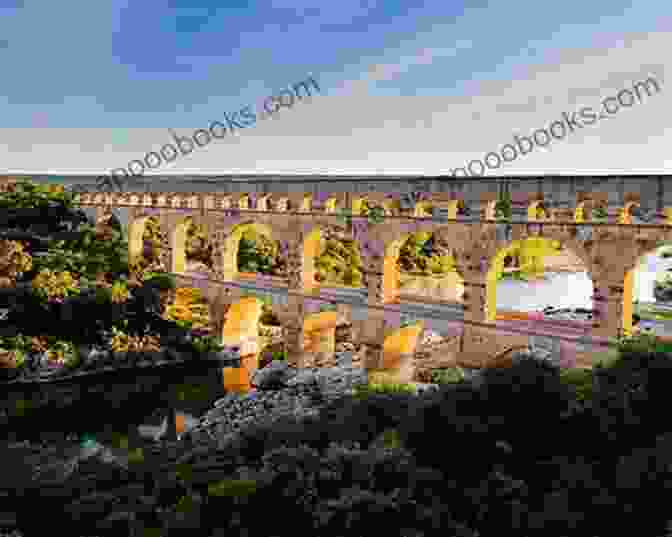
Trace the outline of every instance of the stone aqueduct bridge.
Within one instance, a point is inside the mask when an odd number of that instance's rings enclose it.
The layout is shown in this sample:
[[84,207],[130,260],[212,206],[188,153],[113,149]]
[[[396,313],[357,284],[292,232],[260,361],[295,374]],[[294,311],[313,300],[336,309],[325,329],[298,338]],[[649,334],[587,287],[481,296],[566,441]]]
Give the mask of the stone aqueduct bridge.
[[[508,234],[494,220],[494,203],[501,188],[484,190],[480,184],[478,201],[471,195],[462,197],[459,185],[453,191],[431,192],[428,198],[406,209],[382,192],[355,193],[335,192],[322,197],[289,192],[276,194],[143,192],[80,194],[76,200],[84,209],[95,209],[98,218],[120,210],[128,216],[129,259],[142,254],[142,236],[148,216],[157,216],[170,244],[163,250],[164,262],[177,277],[179,285],[199,286],[210,303],[211,314],[227,343],[234,343],[247,335],[255,337],[260,307],[240,308],[248,300],[245,285],[252,283],[258,288],[283,292],[283,300],[273,300],[273,309],[283,325],[283,340],[290,364],[306,368],[325,356],[328,361],[333,358],[333,332],[338,314],[352,324],[354,340],[362,345],[365,368],[386,370],[401,381],[415,380],[420,370],[456,363],[469,367],[485,367],[508,351],[529,344],[530,333],[551,335],[562,341],[562,353],[568,363],[589,366],[593,352],[606,350],[601,344],[631,329],[633,271],[641,257],[672,237],[672,207],[662,180],[641,178],[642,184],[638,192],[575,191],[573,206],[558,200],[557,191],[543,192],[558,186],[537,181],[522,182],[523,188],[511,191],[516,208]],[[536,321],[533,327],[521,322],[497,320],[493,264],[496,254],[513,241],[538,236],[558,241],[582,260],[593,282],[593,322]],[[409,235],[418,231],[434,232],[451,245],[455,264],[464,284],[463,317],[460,322],[430,321],[448,339],[424,352],[416,352],[421,325],[400,327],[404,304],[400,296],[396,263],[400,248]],[[325,288],[314,281],[315,259],[320,249],[321,229],[341,225],[359,245],[364,264],[365,287],[360,289],[362,310],[338,298],[338,290]],[[288,260],[288,279],[258,277],[252,282],[237,273],[237,248],[246,223],[281,243]],[[214,248],[215,266],[208,274],[185,273],[186,216],[203,225]],[[360,216],[346,226],[337,217],[336,210],[348,206],[358,215],[363,198],[385,206],[386,220],[375,224]],[[633,224],[633,208],[649,208],[658,210],[653,224]],[[607,223],[591,223],[591,208],[599,206],[609,209]],[[305,333],[316,330],[328,346],[313,345]],[[337,312],[320,312],[318,307],[326,301],[338,301]],[[234,331],[229,311],[238,311]],[[247,373],[256,367],[255,362],[247,364]],[[461,214],[466,205],[472,216]]]

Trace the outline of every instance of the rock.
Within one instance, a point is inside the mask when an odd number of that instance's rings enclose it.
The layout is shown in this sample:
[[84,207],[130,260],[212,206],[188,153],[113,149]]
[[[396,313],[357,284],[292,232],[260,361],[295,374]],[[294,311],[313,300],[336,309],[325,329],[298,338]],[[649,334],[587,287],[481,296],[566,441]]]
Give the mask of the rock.
[[336,367],[352,366],[353,361],[353,357],[354,351],[350,350],[351,351],[347,351],[335,352],[335,363]]
[[228,405],[244,396],[244,394],[240,394],[235,392],[231,392],[233,393],[226,394],[225,397],[218,399],[214,404],[214,408],[218,408],[222,406]]
[[274,390],[287,386],[287,382],[297,374],[297,370],[291,367],[284,361],[275,360],[262,369],[257,370],[252,377],[251,384],[261,390]]

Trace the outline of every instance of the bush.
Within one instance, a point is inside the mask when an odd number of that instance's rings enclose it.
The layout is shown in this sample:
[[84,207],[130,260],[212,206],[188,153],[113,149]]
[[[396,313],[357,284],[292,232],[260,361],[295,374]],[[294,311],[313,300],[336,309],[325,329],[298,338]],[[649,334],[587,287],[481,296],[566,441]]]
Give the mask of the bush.
[[639,353],[630,348],[608,368],[596,367],[594,371],[596,387],[593,397],[593,411],[599,418],[603,433],[607,434],[613,441],[617,441],[621,447],[643,445],[657,434],[672,430],[672,418],[659,410],[666,407],[669,396],[669,387],[672,380],[672,360],[670,355],[645,348]]
[[[455,529],[466,529],[448,516],[445,508],[436,508],[436,498],[442,484],[440,474],[431,470],[418,467],[410,454],[402,450],[369,451],[342,445],[333,444],[322,451],[307,445],[277,448],[268,451],[259,462],[251,466],[239,467],[227,482],[227,489],[243,480],[251,485],[243,489],[241,495],[214,495],[209,497],[204,520],[219,520],[219,524],[225,524],[224,529],[238,533],[244,528],[252,535],[294,535],[298,533],[315,534],[326,537],[348,535],[367,535],[373,526],[392,535],[438,535]],[[270,503],[274,504],[276,512],[293,512],[291,520],[257,516]],[[234,512],[238,515],[223,521],[220,515]]]
[[393,394],[402,393],[414,393],[415,391],[413,387],[407,384],[383,382],[370,382],[365,385],[356,385],[354,388],[354,396],[358,398],[365,397],[375,393],[389,393]]
[[441,369],[432,372],[432,382],[439,384],[454,383],[458,383],[463,382],[465,378],[463,369],[458,366],[449,368]]
[[[501,425],[502,438],[507,438],[514,445],[514,449],[537,452],[549,449],[553,450],[560,418],[563,413],[570,411],[575,398],[571,387],[562,382],[558,368],[546,362],[529,357],[523,357],[507,368],[486,369],[483,375],[482,393],[487,403],[487,415],[497,420]],[[535,434],[531,436],[529,432],[530,423],[528,419],[530,400],[535,402]]]
[[575,397],[580,401],[588,401],[592,399],[593,389],[593,375],[591,370],[575,368],[563,369],[560,373],[561,380],[574,388]]

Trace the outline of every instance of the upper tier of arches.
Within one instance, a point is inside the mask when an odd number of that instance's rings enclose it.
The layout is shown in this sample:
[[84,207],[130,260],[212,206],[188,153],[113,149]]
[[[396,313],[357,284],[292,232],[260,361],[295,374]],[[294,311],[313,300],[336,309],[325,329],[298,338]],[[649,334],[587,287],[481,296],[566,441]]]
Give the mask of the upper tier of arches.
[[[242,211],[273,213],[318,213],[343,217],[343,209],[353,216],[366,216],[372,207],[380,207],[382,217],[426,218],[437,217],[433,210],[442,210],[441,219],[497,221],[497,196],[493,194],[485,195],[480,203],[468,206],[465,201],[443,193],[428,193],[420,200],[404,204],[401,194],[370,193],[365,195],[348,193],[337,193],[318,196],[292,193],[286,195],[268,194],[262,195],[250,193],[232,194],[190,193],[128,193],[90,193],[78,195],[74,200],[82,205],[133,207],[146,207],[172,209],[189,209],[199,211]],[[527,199],[512,202],[511,220],[574,222],[585,223],[597,220],[608,223],[631,224],[657,224],[672,225],[672,207],[665,207],[645,220],[641,218],[642,207],[639,194],[629,194],[623,207],[612,207],[607,202],[607,198],[599,193],[581,193],[576,196],[576,204],[572,207],[560,207],[536,195],[529,195]]]

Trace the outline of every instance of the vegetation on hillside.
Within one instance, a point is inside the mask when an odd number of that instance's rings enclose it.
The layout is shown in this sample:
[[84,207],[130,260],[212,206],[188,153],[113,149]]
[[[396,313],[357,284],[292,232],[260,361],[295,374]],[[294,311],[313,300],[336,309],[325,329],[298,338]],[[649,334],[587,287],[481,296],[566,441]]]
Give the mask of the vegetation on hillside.
[[[606,537],[618,532],[648,537],[660,537],[668,533],[672,520],[664,504],[650,499],[664,497],[672,476],[672,423],[660,409],[665,407],[672,378],[672,355],[660,351],[652,337],[622,340],[619,360],[591,371],[563,371],[532,357],[522,357],[509,367],[484,371],[479,383],[450,378],[439,390],[419,396],[405,386],[365,386],[323,408],[317,415],[298,418],[291,415],[253,425],[222,448],[175,446],[176,454],[160,456],[142,466],[144,476],[152,476],[152,494],[136,510],[153,506],[153,517],[142,516],[147,527],[162,535],[214,536],[220,533],[291,536],[301,533],[324,536],[367,535],[373,526],[388,535],[426,537],[450,535],[492,537],[504,534],[538,537]],[[59,522],[69,514],[68,508],[50,501],[45,507]],[[92,515],[69,533],[87,535],[99,521]],[[270,504],[285,517],[258,516]],[[78,523],[70,517],[63,522],[67,528]]]
[[[204,329],[207,324],[207,312],[199,311],[203,304],[173,305],[168,316],[164,311],[171,302],[175,283],[158,260],[165,237],[155,218],[150,218],[143,238],[145,245],[141,258],[130,267],[128,261],[128,242],[117,222],[110,219],[95,224],[80,210],[73,207],[73,196],[60,189],[20,182],[0,194],[3,219],[0,226],[0,306],[9,310],[2,322],[3,337],[0,355],[5,356],[3,376],[61,374],[74,367],[92,367],[94,363],[88,361],[95,347],[103,356],[113,352],[164,350],[169,347],[193,350],[196,346],[214,348]],[[202,330],[190,335],[190,328]],[[35,208],[40,208],[40,215],[33,214]],[[96,363],[102,366],[107,359]]]

